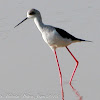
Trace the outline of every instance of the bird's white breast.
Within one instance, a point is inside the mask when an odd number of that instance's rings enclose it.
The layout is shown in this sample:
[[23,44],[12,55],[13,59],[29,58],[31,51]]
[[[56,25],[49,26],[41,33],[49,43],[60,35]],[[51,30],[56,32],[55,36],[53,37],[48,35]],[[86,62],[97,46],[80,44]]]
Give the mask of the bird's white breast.
[[65,38],[65,39],[59,35],[59,33],[52,27],[47,28],[49,27],[45,27],[42,32],[42,36],[45,42],[50,46],[54,48],[60,47],[64,47],[70,44],[71,44],[71,39],[69,39]]
[[58,47],[63,47],[67,46],[72,43],[71,39],[64,38],[57,32],[55,28],[49,25],[44,25],[40,19],[38,18],[40,17],[38,17],[34,19],[34,21],[37,27],[41,33],[44,40],[51,48],[56,49]]

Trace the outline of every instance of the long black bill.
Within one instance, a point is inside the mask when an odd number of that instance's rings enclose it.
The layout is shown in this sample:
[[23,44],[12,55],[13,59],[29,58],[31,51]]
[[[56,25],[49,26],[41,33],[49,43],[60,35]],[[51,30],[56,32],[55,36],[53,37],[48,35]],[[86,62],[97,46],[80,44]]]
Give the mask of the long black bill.
[[14,27],[14,28],[21,24],[23,22],[28,19],[27,17],[18,24]]

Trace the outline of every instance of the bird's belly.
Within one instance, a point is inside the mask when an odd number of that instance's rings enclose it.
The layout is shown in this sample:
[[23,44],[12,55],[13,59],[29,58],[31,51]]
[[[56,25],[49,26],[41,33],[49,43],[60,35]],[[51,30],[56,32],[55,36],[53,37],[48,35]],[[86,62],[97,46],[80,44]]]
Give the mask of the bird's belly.
[[50,46],[55,48],[60,47],[64,47],[69,45],[70,43],[71,45],[71,39],[66,39],[65,37],[65,39],[60,36],[55,34],[56,33],[52,34],[54,33],[50,34],[46,33],[44,34],[42,34],[42,36],[45,42]]

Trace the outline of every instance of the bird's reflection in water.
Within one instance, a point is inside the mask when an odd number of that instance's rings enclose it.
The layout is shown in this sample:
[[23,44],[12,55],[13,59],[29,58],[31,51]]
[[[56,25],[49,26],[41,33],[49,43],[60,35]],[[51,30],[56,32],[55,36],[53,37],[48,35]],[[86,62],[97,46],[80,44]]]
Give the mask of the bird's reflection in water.
[[[69,84],[72,90],[78,98],[78,100],[83,100],[83,98],[80,94],[78,90],[75,88],[74,87],[71,83],[70,85],[68,80],[67,82],[64,82],[64,85],[68,84],[68,86]],[[73,81],[74,81],[74,80],[73,79]]]
[[79,100],[83,100],[81,95],[79,93],[73,86],[71,83],[70,85],[76,96],[77,95],[79,99]]

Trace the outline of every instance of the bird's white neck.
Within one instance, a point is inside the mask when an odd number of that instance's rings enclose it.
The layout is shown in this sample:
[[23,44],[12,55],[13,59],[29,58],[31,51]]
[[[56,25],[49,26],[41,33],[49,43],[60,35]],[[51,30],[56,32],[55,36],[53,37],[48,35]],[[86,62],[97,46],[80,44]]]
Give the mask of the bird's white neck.
[[43,24],[41,16],[37,16],[39,17],[34,18],[34,21],[37,27],[42,34],[43,27],[46,25]]

